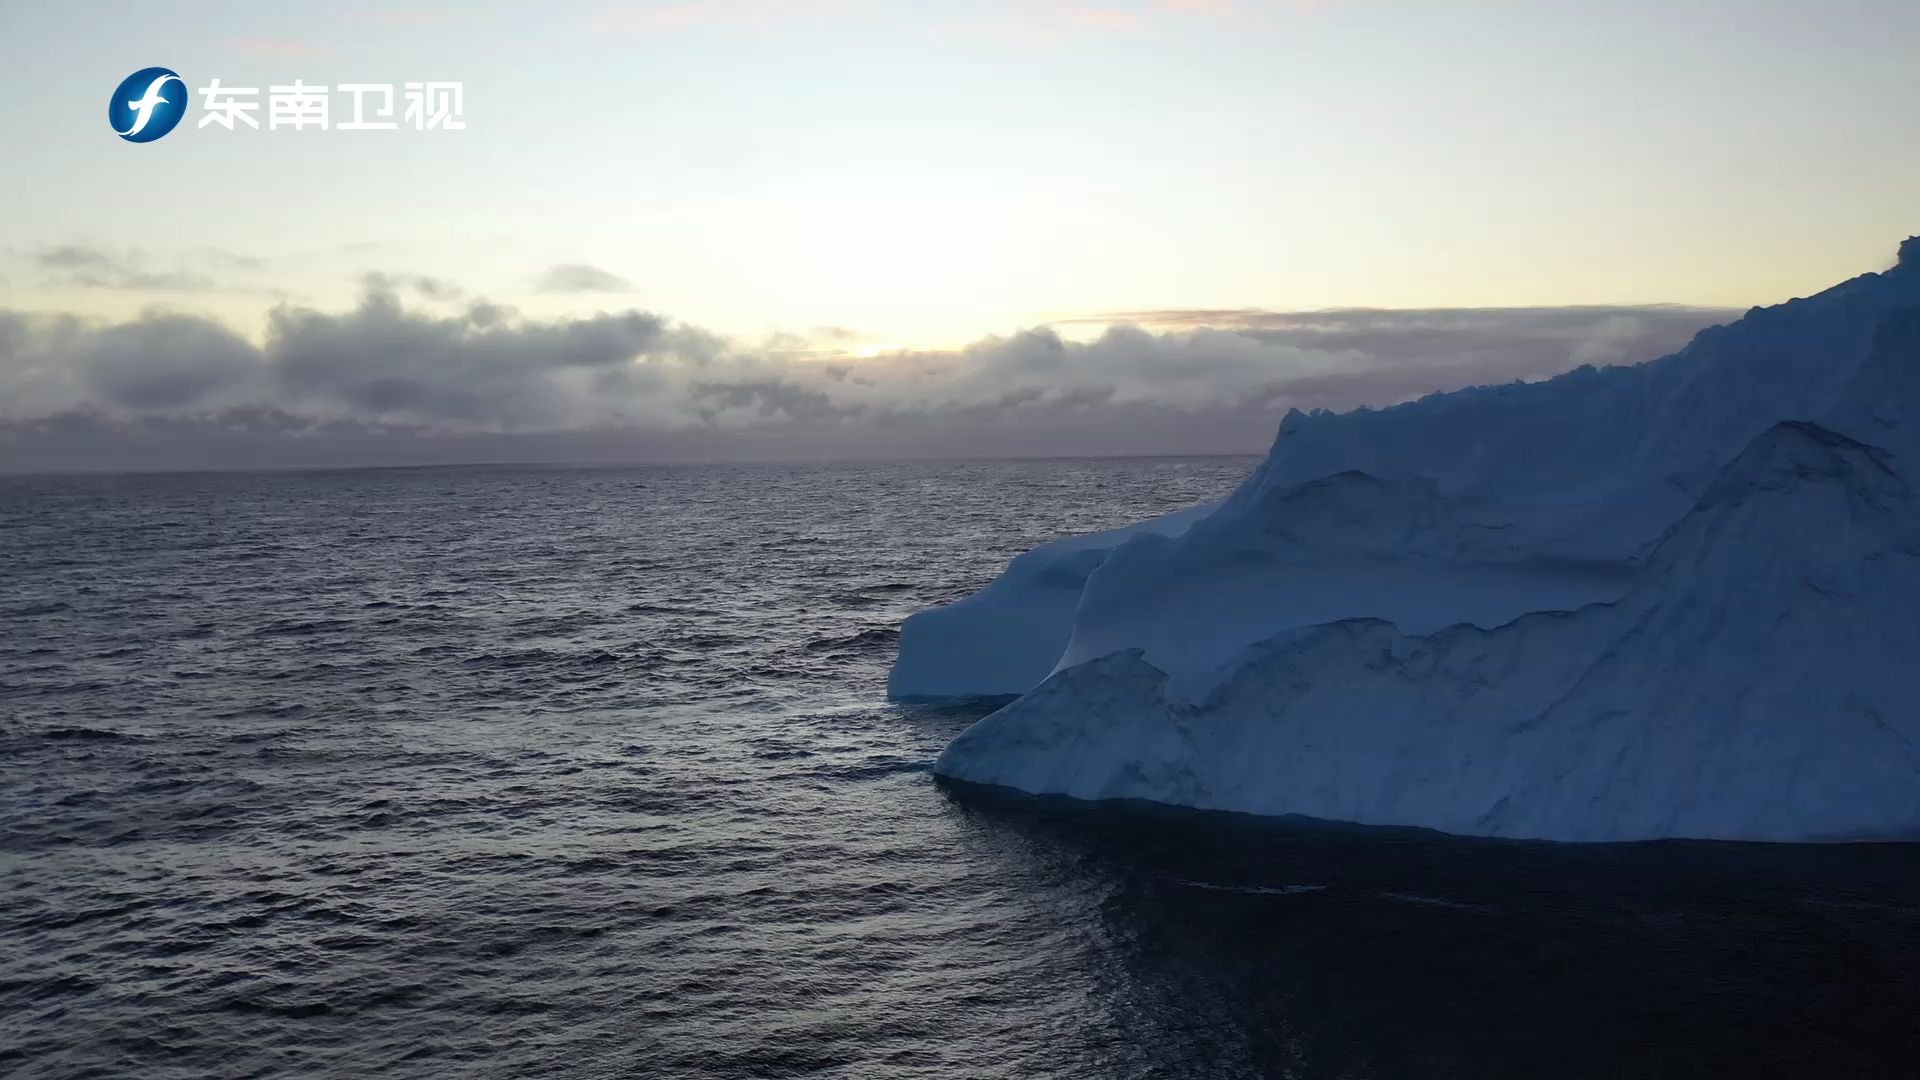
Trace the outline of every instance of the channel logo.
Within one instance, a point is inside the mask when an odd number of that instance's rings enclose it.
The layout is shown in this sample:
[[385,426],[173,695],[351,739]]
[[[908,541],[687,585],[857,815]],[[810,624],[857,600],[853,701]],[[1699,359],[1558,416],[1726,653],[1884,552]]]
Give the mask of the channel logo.
[[132,73],[117,86],[109,102],[108,120],[115,133],[128,142],[141,143],[155,141],[172,131],[185,114],[191,95],[188,86],[176,72],[163,67],[150,67]]

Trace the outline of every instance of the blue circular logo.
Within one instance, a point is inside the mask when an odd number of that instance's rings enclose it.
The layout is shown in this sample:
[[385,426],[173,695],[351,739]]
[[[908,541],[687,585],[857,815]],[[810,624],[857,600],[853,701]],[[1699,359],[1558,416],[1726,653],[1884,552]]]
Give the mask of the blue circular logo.
[[190,97],[190,90],[178,73],[163,67],[149,67],[133,73],[119,84],[109,102],[108,119],[115,133],[126,141],[140,143],[154,141],[168,134],[184,116]]

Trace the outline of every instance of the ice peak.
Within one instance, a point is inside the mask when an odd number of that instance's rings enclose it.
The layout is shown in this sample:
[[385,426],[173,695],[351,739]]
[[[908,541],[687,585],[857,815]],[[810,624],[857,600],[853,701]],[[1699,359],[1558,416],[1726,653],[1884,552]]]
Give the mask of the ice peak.
[[1699,501],[1702,507],[1742,501],[1753,494],[1783,492],[1811,483],[1835,483],[1874,499],[1907,497],[1911,493],[1882,450],[1857,441],[1818,424],[1802,421],[1781,421],[1752,441],[1722,472]]

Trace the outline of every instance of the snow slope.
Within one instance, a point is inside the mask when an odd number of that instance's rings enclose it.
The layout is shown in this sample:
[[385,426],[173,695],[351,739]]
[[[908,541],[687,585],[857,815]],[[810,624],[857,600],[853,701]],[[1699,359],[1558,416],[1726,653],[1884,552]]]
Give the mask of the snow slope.
[[1672,836],[1781,840],[1920,835],[1920,548],[1920,502],[1881,452],[1812,424],[1784,423],[1759,436],[1655,548],[1641,577],[1622,599],[1569,612],[1530,614],[1489,631],[1466,624],[1413,636],[1377,619],[1346,620],[1281,634],[1249,650],[1231,676],[1194,704],[1171,694],[1165,674],[1131,650],[1074,667],[963,733],[939,759],[935,771],[954,778],[1085,798],[1140,798],[1214,809],[1429,827],[1458,833],[1571,840],[1614,840]]
[[[1069,632],[1035,636],[1021,665],[999,657],[998,693],[1052,661],[1046,684],[961,738],[937,766],[945,774],[1013,787],[1500,834],[1587,838],[1669,835],[1804,836],[1906,828],[1887,790],[1841,778],[1891,776],[1920,791],[1920,776],[1886,739],[1914,739],[1915,687],[1874,671],[1910,663],[1920,600],[1902,542],[1911,500],[1872,478],[1920,473],[1920,238],[1904,243],[1897,266],[1704,332],[1678,354],[1638,366],[1579,370],[1541,383],[1467,389],[1384,410],[1287,416],[1267,461],[1219,508],[1166,535],[1121,536],[1090,568],[1072,604],[1061,588],[1050,611],[1071,610]],[[930,658],[903,635],[901,663],[949,693],[985,683],[963,648]],[[1744,778],[1783,779],[1780,761],[1795,762],[1797,782],[1853,790],[1853,799],[1808,789],[1808,803],[1751,807]],[[1770,579],[1764,603],[1753,581],[1797,551],[1804,581],[1885,579],[1882,588],[1828,594]],[[1011,571],[982,594],[1009,611],[1030,588]],[[1833,507],[1881,507],[1852,541]],[[1772,489],[1810,469],[1788,497],[1728,500],[1728,490]],[[1671,765],[1715,786],[1682,806]],[[1851,463],[1845,478],[1812,464],[1810,445]],[[1694,750],[1641,750],[1668,728]],[[1851,741],[1810,752],[1803,738],[1843,731]],[[1819,563],[1824,549],[1896,553]],[[1622,630],[1623,611],[1645,613],[1652,629]],[[1819,627],[1800,638],[1754,636],[1803,625]],[[1736,520],[1741,543],[1706,543]],[[1609,805],[1609,792],[1636,793],[1639,808]],[[1822,530],[1796,533],[1817,507]],[[1752,742],[1751,760],[1720,752]],[[1843,656],[1820,643],[1853,642]]]

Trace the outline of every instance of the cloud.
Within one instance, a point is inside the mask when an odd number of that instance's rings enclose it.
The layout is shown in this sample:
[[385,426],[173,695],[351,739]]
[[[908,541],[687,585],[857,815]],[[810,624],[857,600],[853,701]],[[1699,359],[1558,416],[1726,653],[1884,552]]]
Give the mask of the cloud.
[[267,259],[232,252],[217,248],[204,246],[196,250],[199,259],[209,264],[228,269],[252,271],[263,270],[267,265]]
[[586,264],[560,264],[549,269],[536,280],[535,287],[538,291],[553,293],[616,293],[633,291],[634,285],[628,280],[610,272]]
[[1226,330],[1260,341],[1313,351],[1364,356],[1371,392],[1421,393],[1434,388],[1544,377],[1581,364],[1601,365],[1634,362],[1675,351],[1702,327],[1739,317],[1736,310],[1670,305],[1607,306],[1601,305],[1528,308],[1379,309],[1337,309],[1303,312],[1275,312],[1256,309],[1171,309],[1121,312],[1062,322],[1063,327],[1081,323],[1136,325],[1163,332]]
[[43,267],[61,270],[86,269],[108,264],[112,261],[104,252],[78,245],[65,245],[41,250],[34,258]]
[[394,293],[374,290],[351,312],[341,315],[285,307],[272,312],[262,362],[274,379],[274,397],[262,402],[328,418],[353,417],[449,427],[506,430],[576,427],[669,420],[647,411],[652,399],[649,363],[670,356],[681,365],[696,362],[698,350],[676,351],[679,341],[658,317],[637,311],[550,322],[521,321],[508,309],[479,300],[448,316],[404,308]]
[[164,413],[239,403],[266,392],[258,383],[260,359],[254,346],[217,322],[193,316],[151,313],[131,322],[96,327],[70,316],[35,316],[0,311],[0,384],[9,400],[1,408],[9,418],[91,409],[131,413]]
[[281,295],[277,290],[260,288],[245,281],[267,267],[267,260],[212,247],[201,247],[161,262],[140,249],[114,249],[78,243],[48,247],[29,252],[12,251],[5,254],[38,272],[41,287],[188,293],[221,293]]
[[[203,464],[215,448],[251,447],[225,464],[357,462],[377,448],[390,461],[442,460],[456,445],[479,459],[891,456],[1252,451],[1264,447],[1285,410],[1384,405],[1463,385],[1545,377],[1584,363],[1637,360],[1671,352],[1698,329],[1734,313],[1665,307],[1309,312],[1140,311],[1082,341],[1047,326],[984,339],[952,352],[905,351],[868,359],[770,342],[750,345],[633,308],[578,318],[535,319],[418,275],[372,274],[353,308],[335,313],[283,304],[273,310],[257,344],[212,319],[162,311],[107,325],[67,316],[0,311],[0,418],[7,468]],[[101,441],[83,450],[79,432]]]
[[460,299],[465,293],[460,286],[444,279],[424,275],[369,272],[361,277],[363,287],[367,292],[389,294],[398,292],[402,288],[411,289],[423,298],[439,301],[452,301]]
[[201,292],[213,289],[213,280],[203,273],[183,268],[157,270],[150,267],[146,259],[137,251],[117,252],[81,245],[64,245],[40,250],[32,256],[33,262],[47,274],[43,282],[47,285],[99,289],[127,289],[182,292]]

